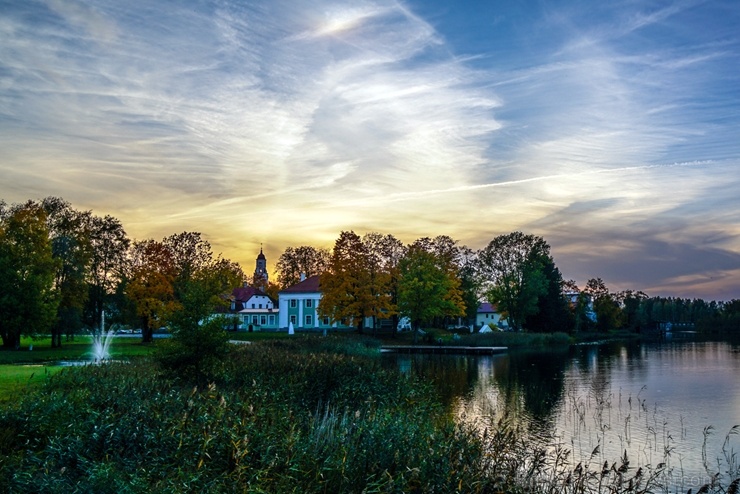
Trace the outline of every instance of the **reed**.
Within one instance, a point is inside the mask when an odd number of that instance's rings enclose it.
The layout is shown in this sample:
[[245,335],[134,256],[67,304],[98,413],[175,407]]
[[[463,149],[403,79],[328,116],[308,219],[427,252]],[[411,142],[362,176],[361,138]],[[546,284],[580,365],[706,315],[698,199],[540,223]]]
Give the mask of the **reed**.
[[[0,484],[9,492],[305,492],[392,492],[631,493],[664,492],[663,478],[670,465],[642,466],[625,454],[607,460],[603,451],[604,431],[592,438],[598,444],[584,454],[567,439],[533,437],[524,424],[491,408],[471,417],[454,417],[440,403],[433,385],[382,367],[374,343],[360,339],[349,343],[329,338],[307,338],[264,342],[235,348],[208,385],[199,386],[148,361],[64,369],[45,383],[0,408]],[[633,436],[636,425],[657,419],[634,399],[619,412],[614,397],[606,394],[570,398],[574,430],[588,437],[587,423],[605,424],[621,417]],[[724,462],[733,461],[709,488],[708,492],[737,491],[737,461],[728,438]],[[656,432],[653,439],[670,446],[669,432]]]

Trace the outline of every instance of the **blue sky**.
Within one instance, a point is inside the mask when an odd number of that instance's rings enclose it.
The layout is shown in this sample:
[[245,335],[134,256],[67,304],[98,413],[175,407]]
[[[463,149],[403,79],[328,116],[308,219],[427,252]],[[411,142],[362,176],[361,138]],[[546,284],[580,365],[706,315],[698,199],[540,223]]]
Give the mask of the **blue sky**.
[[407,242],[423,236],[448,235],[477,250],[495,236],[517,230],[545,237],[564,276],[580,283],[600,276],[612,290],[641,289],[649,294],[718,299],[740,298],[740,5],[735,1],[522,1],[410,2],[238,1],[0,1],[0,197],[9,203],[56,194],[82,208],[118,217],[134,239],[157,238],[185,230],[202,232],[218,251],[250,268],[262,243],[270,266],[287,246],[331,246],[341,230],[389,232]]

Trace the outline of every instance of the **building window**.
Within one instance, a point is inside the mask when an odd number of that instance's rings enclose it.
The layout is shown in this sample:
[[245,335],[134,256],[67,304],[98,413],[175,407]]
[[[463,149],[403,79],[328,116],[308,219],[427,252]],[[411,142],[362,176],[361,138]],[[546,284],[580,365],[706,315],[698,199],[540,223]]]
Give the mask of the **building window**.
[[259,306],[259,309],[262,309],[262,304],[260,302]]
[[270,326],[274,326],[275,324],[275,316],[273,315],[269,315],[268,318],[269,324]]
[[252,318],[252,324],[256,325],[257,323],[258,325],[258,317],[257,315],[253,315]]
[[313,325],[313,319],[312,315],[306,315],[305,318],[305,326],[308,327],[309,327]]
[[265,315],[261,315],[260,318],[260,325],[266,325],[267,319]]
[[312,299],[308,299],[307,301],[306,299],[306,308],[312,308],[313,306],[313,301]]
[[291,299],[290,302],[290,307],[292,308],[296,308],[297,306],[297,300],[295,299]]
[[326,326],[330,325],[330,322],[328,317],[324,317],[322,323],[322,324]]
[[251,305],[252,310],[253,309],[255,308],[255,304],[253,302]]
[[296,315],[290,315],[290,323],[294,325],[296,324]]

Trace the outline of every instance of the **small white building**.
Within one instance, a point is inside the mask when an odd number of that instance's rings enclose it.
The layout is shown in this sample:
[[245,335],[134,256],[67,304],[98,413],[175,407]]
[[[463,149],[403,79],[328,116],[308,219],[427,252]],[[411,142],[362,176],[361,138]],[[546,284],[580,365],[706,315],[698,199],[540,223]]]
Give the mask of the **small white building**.
[[506,320],[498,311],[496,306],[487,302],[481,302],[478,308],[476,316],[476,327],[479,328],[485,325],[491,324],[494,326],[501,328],[507,328],[508,324]]

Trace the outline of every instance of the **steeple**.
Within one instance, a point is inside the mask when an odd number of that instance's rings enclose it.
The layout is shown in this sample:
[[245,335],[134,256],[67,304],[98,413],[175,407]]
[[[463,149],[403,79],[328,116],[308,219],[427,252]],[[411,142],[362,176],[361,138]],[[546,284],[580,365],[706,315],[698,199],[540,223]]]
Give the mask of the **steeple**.
[[268,281],[268,274],[266,268],[266,258],[263,252],[262,245],[259,254],[256,259],[256,266],[254,274],[254,285],[259,288],[263,290],[266,288]]

